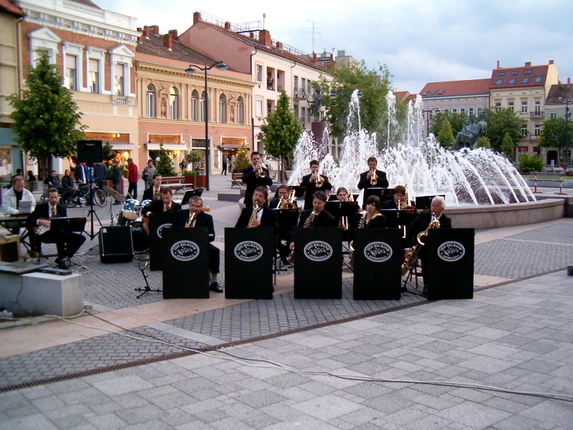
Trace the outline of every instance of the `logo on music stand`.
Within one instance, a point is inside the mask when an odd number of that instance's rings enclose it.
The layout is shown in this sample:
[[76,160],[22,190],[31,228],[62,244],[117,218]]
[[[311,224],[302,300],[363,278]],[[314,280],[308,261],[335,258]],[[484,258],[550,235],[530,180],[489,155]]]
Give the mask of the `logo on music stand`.
[[236,258],[244,262],[252,262],[258,260],[263,254],[263,250],[262,246],[258,243],[253,241],[244,241],[237,244],[234,249],[234,254]]
[[465,254],[465,247],[460,243],[456,241],[448,241],[441,244],[437,249],[437,253],[440,259],[447,262],[454,262],[459,260],[463,258]]
[[170,251],[173,258],[179,261],[184,261],[182,262],[190,261],[194,259],[198,256],[200,252],[199,247],[195,242],[187,240],[183,240],[173,244]]
[[159,226],[158,227],[156,231],[158,237],[162,239],[164,237],[162,236],[164,228],[172,228],[172,224],[170,223],[165,223]]
[[305,256],[311,261],[320,262],[328,260],[333,254],[333,250],[331,246],[327,242],[321,241],[312,241],[305,245],[303,252]]
[[384,242],[377,241],[369,243],[364,249],[363,252],[365,257],[370,261],[376,263],[380,263],[384,262],[388,260],[392,257],[393,253],[392,248],[388,244]]

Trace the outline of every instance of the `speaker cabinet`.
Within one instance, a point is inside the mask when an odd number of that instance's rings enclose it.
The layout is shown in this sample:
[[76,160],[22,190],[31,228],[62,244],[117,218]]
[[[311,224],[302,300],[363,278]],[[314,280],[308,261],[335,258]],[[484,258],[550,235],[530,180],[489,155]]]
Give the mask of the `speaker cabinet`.
[[114,226],[112,227],[101,227],[99,234],[100,259],[102,263],[113,263],[128,262],[132,261],[134,254],[134,250],[130,226]]
[[77,163],[99,163],[103,162],[102,141],[90,140],[77,141]]
[[9,235],[7,236],[0,237],[0,261],[5,262],[14,262],[19,261],[20,257],[20,237],[17,235]]

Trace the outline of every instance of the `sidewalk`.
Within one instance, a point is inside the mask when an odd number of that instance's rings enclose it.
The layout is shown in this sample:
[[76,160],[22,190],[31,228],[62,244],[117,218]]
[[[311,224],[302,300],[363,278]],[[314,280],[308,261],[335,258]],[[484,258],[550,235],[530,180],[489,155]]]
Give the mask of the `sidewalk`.
[[[300,372],[329,371],[372,379],[381,378],[475,383],[526,391],[540,391],[573,395],[573,367],[570,363],[573,335],[573,278],[566,276],[564,268],[573,264],[573,219],[561,219],[550,223],[476,232],[475,296],[473,300],[430,302],[413,294],[404,294],[401,301],[352,301],[350,273],[345,273],[343,300],[294,300],[292,272],[278,278],[274,301],[237,301],[213,294],[210,300],[164,300],[157,294],[148,293],[138,301],[132,289],[143,283],[137,264],[101,264],[93,242],[84,251],[86,298],[94,308],[91,315],[73,321],[114,330],[114,334],[61,321],[0,331],[0,428],[274,428],[340,428],[512,428],[573,428],[573,403],[535,397],[443,386],[349,380]],[[220,225],[233,225],[238,215],[238,204],[215,201],[218,187],[228,192],[224,177],[211,180],[212,190],[204,195],[216,220],[218,237],[222,232]],[[262,368],[266,363],[230,360],[223,352],[247,358],[279,362],[297,369]],[[181,348],[222,348],[205,355],[192,355]],[[153,272],[152,286],[160,283],[160,275]]]

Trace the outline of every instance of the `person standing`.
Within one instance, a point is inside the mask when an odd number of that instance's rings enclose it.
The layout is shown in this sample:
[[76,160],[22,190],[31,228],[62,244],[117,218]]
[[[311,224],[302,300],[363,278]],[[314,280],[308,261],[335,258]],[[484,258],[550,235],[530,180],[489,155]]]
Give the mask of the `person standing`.
[[[120,183],[122,179],[121,175],[121,171],[119,167],[118,162],[117,160],[113,160],[112,165],[112,175],[113,189],[119,193],[120,193]],[[123,204],[119,201],[117,199],[114,203],[114,205],[119,205]]]
[[233,153],[230,159],[230,172],[233,173],[235,168],[236,162],[236,157]]
[[102,162],[103,163],[95,163],[94,166],[94,180],[97,186],[98,186],[102,191],[107,179],[107,173],[108,173],[106,164]]
[[372,188],[376,187],[387,188],[389,184],[385,172],[377,170],[377,159],[374,157],[369,157],[367,161],[369,169],[368,171],[364,172],[360,175],[360,180],[358,184],[358,188],[361,189]]
[[319,169],[319,162],[313,159],[310,163],[310,167],[311,173],[307,175],[303,176],[300,186],[305,188],[305,199],[304,210],[312,209],[313,205],[313,196],[318,191],[329,192],[332,190],[332,186],[329,182],[327,177],[318,173]]
[[139,177],[138,172],[138,166],[134,163],[131,157],[127,159],[128,165],[128,193],[133,199],[137,199],[137,185]]
[[228,159],[226,154],[224,154],[222,160],[222,170],[221,174],[227,175]]
[[242,181],[246,186],[246,190],[244,200],[244,204],[248,207],[253,207],[253,194],[255,189],[259,186],[268,187],[272,185],[272,181],[269,170],[262,166],[261,157],[258,152],[253,152],[251,155],[251,165],[243,169]]
[[145,189],[149,188],[152,184],[152,179],[157,172],[156,167],[155,167],[152,159],[149,159],[147,165],[143,170],[142,174],[142,178],[144,182],[144,189]]

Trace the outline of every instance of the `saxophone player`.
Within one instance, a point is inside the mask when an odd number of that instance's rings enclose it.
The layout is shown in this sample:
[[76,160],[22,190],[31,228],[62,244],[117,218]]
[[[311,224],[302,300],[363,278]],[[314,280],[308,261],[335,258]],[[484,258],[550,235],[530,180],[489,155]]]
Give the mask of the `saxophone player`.
[[260,227],[273,228],[276,232],[278,226],[275,212],[269,208],[267,204],[268,190],[264,187],[256,187],[253,193],[251,205],[244,208],[241,213],[235,227],[243,227],[256,228]]
[[319,174],[319,162],[313,159],[310,163],[310,174],[303,176],[300,186],[305,188],[305,200],[304,209],[309,211],[313,206],[313,199],[316,191],[331,192],[332,186],[329,182],[327,176]]
[[[203,199],[197,195],[190,198],[188,210],[184,209],[178,210],[175,215],[173,223],[173,227],[183,227],[188,228],[203,227],[207,227],[210,242],[214,241],[215,237],[215,232],[213,218],[210,214],[203,212]],[[209,268],[211,275],[210,290],[220,293],[224,291],[217,282],[217,276],[219,272],[220,260],[220,250],[211,243],[209,243],[208,257],[209,261]]]
[[[451,218],[447,217],[443,212],[446,206],[444,198],[440,196],[436,196],[432,199],[429,211],[421,211],[418,215],[407,228],[407,240],[408,246],[413,245],[417,237],[418,233],[425,231],[434,219],[438,221],[440,225],[439,228],[452,228]],[[422,247],[417,257],[422,261],[422,272],[424,283],[423,295],[427,289],[426,277],[427,269],[427,260],[425,247]]]
[[[298,227],[305,228],[332,227],[337,227],[337,222],[335,217],[327,211],[325,209],[327,198],[326,194],[322,191],[317,191],[313,197],[313,204],[312,209],[306,210],[302,212],[299,222]],[[294,249],[294,241],[289,245],[292,252]]]
[[[289,201],[290,193],[289,186],[282,184],[277,189],[277,198],[274,198],[269,204],[270,209],[294,209],[285,214],[283,213],[278,215],[278,229],[277,246],[283,265],[289,265],[287,258],[290,252],[290,245],[294,239],[294,230],[298,217],[298,210],[296,201],[293,199]],[[291,206],[286,208],[285,206]]]
[[260,154],[260,153],[254,151],[251,155],[251,165],[243,169],[242,181],[246,186],[246,190],[244,200],[244,204],[248,207],[253,207],[253,195],[255,188],[260,186],[267,187],[272,185],[272,181],[269,170],[263,167]]
[[359,190],[360,189],[379,187],[382,188],[387,188],[389,184],[385,172],[377,170],[377,159],[374,157],[369,157],[367,161],[369,170],[365,172],[361,173],[360,178],[358,185]]

